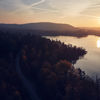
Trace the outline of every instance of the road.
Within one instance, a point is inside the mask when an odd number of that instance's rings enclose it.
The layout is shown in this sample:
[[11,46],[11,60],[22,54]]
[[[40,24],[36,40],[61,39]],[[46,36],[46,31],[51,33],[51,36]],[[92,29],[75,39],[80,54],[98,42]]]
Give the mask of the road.
[[19,62],[20,60],[20,54],[18,54],[16,58],[16,69],[17,73],[19,76],[22,82],[22,83],[26,89],[29,95],[31,100],[40,100],[36,92],[36,90],[35,85],[30,82],[23,74],[21,70]]

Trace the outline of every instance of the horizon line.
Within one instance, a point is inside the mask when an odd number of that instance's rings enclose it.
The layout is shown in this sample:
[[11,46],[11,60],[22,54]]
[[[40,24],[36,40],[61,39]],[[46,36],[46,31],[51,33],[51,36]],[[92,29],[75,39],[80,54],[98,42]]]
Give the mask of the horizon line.
[[14,25],[12,24],[16,25],[20,25],[31,24],[43,23],[47,23],[58,24],[63,24],[61,25],[65,24],[63,25],[69,25],[74,27],[85,28],[99,28],[100,26],[77,26],[67,23],[54,22],[51,22],[47,21],[49,22],[42,21],[44,22],[40,21],[42,22],[34,22],[22,23],[9,23],[3,22],[5,23],[0,23],[1,24],[5,24]]

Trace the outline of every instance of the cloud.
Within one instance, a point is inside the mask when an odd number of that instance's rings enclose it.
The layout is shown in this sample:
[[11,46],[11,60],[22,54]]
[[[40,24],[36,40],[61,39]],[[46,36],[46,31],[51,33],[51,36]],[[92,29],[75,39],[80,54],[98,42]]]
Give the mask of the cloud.
[[26,5],[31,5],[32,3],[40,1],[41,0],[22,0],[20,1]]
[[94,0],[91,2],[91,4],[88,8],[84,9],[81,13],[80,11],[80,15],[81,15],[93,18],[100,18],[99,16],[100,16],[99,12],[100,10],[100,1],[98,1],[98,0],[94,2]]
[[44,8],[40,8],[36,7],[33,9],[36,10],[42,11],[51,12],[58,13],[59,11],[51,9]]
[[[2,13],[2,18],[7,15],[7,16],[9,15],[10,16],[14,15],[14,16],[16,15],[20,17],[21,16],[27,16],[28,18],[32,18],[36,16],[37,16],[36,19],[38,16],[38,14],[41,21],[44,17],[44,19],[48,19],[49,21],[49,18],[45,17],[49,15],[49,16],[56,19],[57,21],[58,19],[62,20],[73,17],[73,18],[77,18],[82,16],[84,17],[85,15],[88,19],[88,17],[94,18],[98,18],[100,15],[99,13],[100,9],[100,0],[0,0],[0,11],[2,11],[2,12],[1,14],[0,12],[0,17]],[[48,15],[47,15],[43,13],[47,13]]]
[[37,2],[32,4],[31,6],[33,6],[31,7],[37,6],[45,2],[47,0],[41,0]]
[[33,10],[38,10],[38,13],[40,10],[40,13],[46,12],[53,13],[58,13],[59,12],[58,9],[55,8],[50,5],[49,2],[51,0],[41,0],[41,1],[34,3],[31,5]]
[[12,0],[14,1],[10,0],[4,0],[0,1],[0,8],[10,11],[16,11],[14,12],[18,11],[16,12],[20,11],[18,12],[22,11],[20,12],[27,10],[25,11],[32,10],[34,12],[36,10],[40,11],[41,12],[47,12],[47,11],[52,13],[57,12],[55,13],[59,13],[60,16],[65,16],[69,15],[73,16],[77,15],[81,12],[85,10],[84,9],[88,8],[88,7],[90,4],[90,0],[58,0],[60,1],[56,0],[39,0],[41,1],[33,0]]
[[91,4],[90,0],[62,0],[64,1],[60,0],[59,1],[57,0],[49,0],[50,5],[55,8],[58,9],[59,13],[59,18],[66,18],[68,16],[73,16],[74,17],[80,15],[80,11],[81,12],[88,8]]
[[[42,3],[46,1],[44,0],[39,0],[41,1],[33,0],[0,0],[0,9],[11,12],[14,11],[18,10],[17,11],[23,10],[26,9],[24,10],[29,9]],[[35,2],[35,3],[34,4],[34,2]]]
[[66,0],[69,2],[67,2],[65,7],[64,5],[62,9],[66,9],[67,10],[62,10],[62,12],[63,12],[61,17],[59,18],[63,18],[62,19],[67,17],[68,16],[74,16],[72,17],[78,16],[76,17],[80,16],[84,16],[88,18],[90,17],[91,18],[99,18],[100,14],[97,12],[100,11],[100,1],[98,0]]
[[0,9],[2,9],[8,11],[13,11],[23,6],[20,1],[21,0],[3,0],[1,1],[0,2]]

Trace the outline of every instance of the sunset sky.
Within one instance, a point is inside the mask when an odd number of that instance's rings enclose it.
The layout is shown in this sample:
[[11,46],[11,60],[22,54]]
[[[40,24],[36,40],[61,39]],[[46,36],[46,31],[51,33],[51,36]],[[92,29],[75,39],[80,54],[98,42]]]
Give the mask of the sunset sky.
[[25,23],[42,22],[48,22],[63,23],[70,24],[75,26],[86,27],[100,27],[100,0],[0,0],[0,23],[15,23],[20,24]]

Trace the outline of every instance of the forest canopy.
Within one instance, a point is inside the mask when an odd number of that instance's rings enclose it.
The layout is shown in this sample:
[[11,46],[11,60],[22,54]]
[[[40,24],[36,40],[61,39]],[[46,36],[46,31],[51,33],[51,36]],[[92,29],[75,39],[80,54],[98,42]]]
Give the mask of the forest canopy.
[[5,100],[7,99],[10,100],[30,100],[30,98],[17,73],[16,72],[16,67],[15,69],[16,63],[16,58],[19,53],[20,53],[20,61],[19,61],[22,72],[27,79],[36,86],[38,96],[43,100],[99,100],[100,96],[99,91],[99,81],[98,78],[96,82],[94,81],[89,77],[80,69],[78,69],[73,66],[80,57],[82,57],[87,53],[86,50],[80,47],[72,46],[71,44],[65,45],[66,44],[59,42],[61,41],[55,41],[43,38],[43,37],[30,34],[19,33],[15,34],[15,33],[4,32],[0,32],[0,60],[1,64],[0,69],[0,97]]

